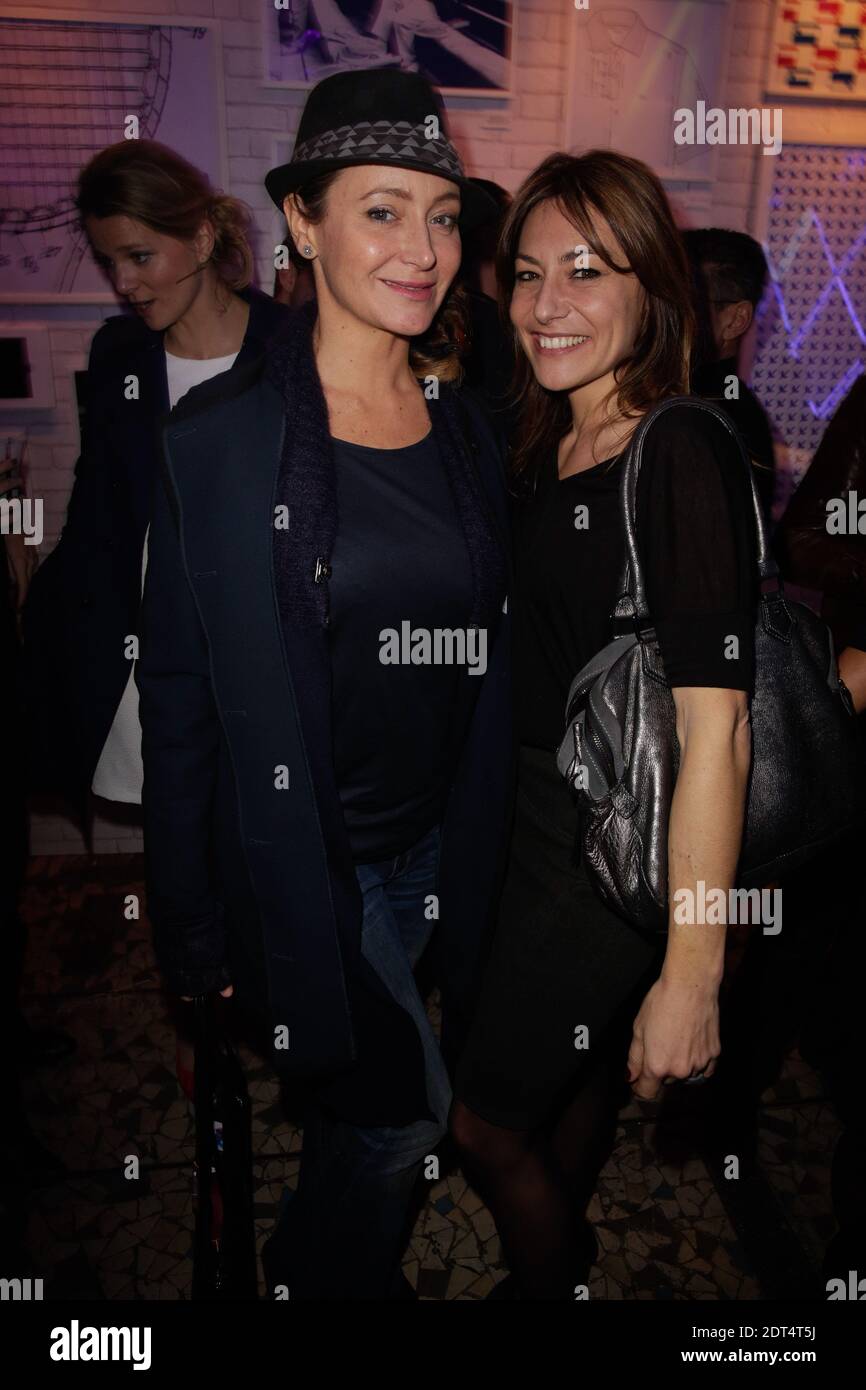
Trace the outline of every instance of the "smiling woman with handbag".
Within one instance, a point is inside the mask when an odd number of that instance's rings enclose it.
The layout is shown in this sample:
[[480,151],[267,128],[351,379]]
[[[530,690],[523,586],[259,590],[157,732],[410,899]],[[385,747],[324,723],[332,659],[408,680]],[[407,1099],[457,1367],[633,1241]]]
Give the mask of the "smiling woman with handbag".
[[[480,1007],[458,1076],[452,1129],[493,1211],[520,1296],[571,1300],[594,1258],[595,1240],[582,1215],[613,1140],[618,1094],[625,1070],[637,1098],[655,1099],[665,1083],[712,1077],[720,1051],[718,995],[724,963],[725,921],[679,921],[670,909],[666,937],[626,918],[613,894],[603,901],[582,839],[578,807],[556,764],[571,681],[611,642],[610,616],[619,602],[627,538],[620,495],[629,440],[658,404],[685,394],[693,324],[684,251],[662,188],[646,165],[609,151],[550,156],[516,194],[500,244],[499,272],[521,358],[523,418],[516,463],[523,494],[518,507],[514,597],[516,701],[520,755],[516,818],[498,928]],[[717,414],[676,401],[649,423],[631,503],[641,581],[658,642],[640,670],[670,701],[670,724],[628,727],[648,761],[673,737],[673,773],[652,785],[650,858],[662,855],[671,905],[684,894],[701,903],[701,884],[726,896],[736,883],[751,763],[749,696],[753,688],[757,553],[752,497],[736,438]],[[605,748],[586,744],[583,786],[605,769]],[[642,719],[634,682],[622,696],[628,719]],[[611,807],[627,827],[631,806],[616,792]],[[643,867],[627,852],[615,868],[640,875]],[[635,605],[617,608],[634,636]]]

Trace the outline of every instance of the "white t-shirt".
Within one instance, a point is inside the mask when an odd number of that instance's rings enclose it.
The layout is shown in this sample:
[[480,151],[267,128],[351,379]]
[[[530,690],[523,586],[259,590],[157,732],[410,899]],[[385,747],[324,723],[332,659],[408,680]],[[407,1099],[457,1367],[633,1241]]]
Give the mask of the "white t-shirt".
[[[134,677],[135,662],[132,660],[126,686],[93,776],[92,791],[97,795],[112,801],[140,805],[142,797],[143,772],[141,752],[141,732],[138,709],[138,692]],[[165,351],[169,397],[171,408],[193,387],[232,368],[238,353],[216,358],[202,359],[179,358]],[[141,580],[143,590],[147,561],[147,531],[143,545]]]

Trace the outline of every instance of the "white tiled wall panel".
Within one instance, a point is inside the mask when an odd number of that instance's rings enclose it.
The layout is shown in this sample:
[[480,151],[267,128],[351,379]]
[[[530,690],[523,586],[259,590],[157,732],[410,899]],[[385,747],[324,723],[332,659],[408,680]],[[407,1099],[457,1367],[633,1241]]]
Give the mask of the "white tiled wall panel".
[[[263,188],[263,176],[272,163],[274,138],[292,141],[304,97],[303,92],[262,87],[257,80],[261,67],[260,20],[273,0],[89,0],[54,0],[53,10],[67,17],[175,16],[221,21],[229,190],[249,201],[256,219],[259,280],[266,289],[271,285],[272,210]],[[513,96],[491,102],[466,99],[448,102],[452,130],[470,174],[490,178],[513,190],[546,154],[562,146],[568,75],[569,29],[576,12],[573,0],[518,0],[519,53],[515,64]],[[28,421],[33,494],[45,498],[45,554],[54,546],[62,525],[76,456],[77,430],[72,390],[72,372],[85,366],[89,342],[97,325],[113,309],[94,306],[45,310],[0,307],[0,319],[50,322],[58,407]],[[731,0],[727,70],[728,91],[720,97],[723,104],[761,105],[761,79],[769,34],[770,0]],[[713,191],[712,220],[748,231],[754,214],[755,161],[761,150],[722,149]],[[38,853],[69,852],[74,845],[83,849],[78,832],[57,816],[35,815],[32,826],[32,849]],[[128,850],[140,847],[140,834],[134,827],[99,818],[94,827],[95,850]],[[4,421],[14,428],[26,422],[4,414]],[[15,12],[26,17],[29,6],[19,3]]]

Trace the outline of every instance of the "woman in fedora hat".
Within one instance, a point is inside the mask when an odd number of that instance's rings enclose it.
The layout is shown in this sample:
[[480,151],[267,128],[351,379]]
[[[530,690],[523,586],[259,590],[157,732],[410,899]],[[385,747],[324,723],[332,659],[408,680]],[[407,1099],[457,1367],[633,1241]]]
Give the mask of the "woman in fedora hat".
[[165,430],[165,471],[152,526],[139,677],[143,725],[149,908],[166,983],[183,996],[232,989],[268,1023],[271,1054],[282,1074],[310,1081],[299,1187],[266,1251],[268,1283],[294,1299],[399,1297],[399,1266],[416,1179],[445,1130],[451,1085],[412,972],[432,939],[443,1002],[443,1053],[451,1061],[464,1033],[506,816],[510,745],[505,602],[508,562],[501,446],[484,413],[459,385],[460,300],[451,288],[460,260],[460,229],[487,213],[487,197],[466,180],[432,88],[418,75],[376,70],[329,77],[310,93],[291,163],[270,172],[266,185],[315,277],[316,295],[260,366],[220,389],[193,392]]

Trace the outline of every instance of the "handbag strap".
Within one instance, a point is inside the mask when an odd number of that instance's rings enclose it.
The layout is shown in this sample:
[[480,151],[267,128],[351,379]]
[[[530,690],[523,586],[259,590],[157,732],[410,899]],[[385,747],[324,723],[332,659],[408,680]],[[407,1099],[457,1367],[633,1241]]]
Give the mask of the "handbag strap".
[[716,416],[734,440],[749,476],[757,538],[757,565],[761,581],[779,580],[778,567],[770,550],[760,501],[751,464],[739,434],[727,415],[712,402],[694,396],[678,396],[666,399],[658,404],[641,419],[627,447],[620,487],[620,504],[625,533],[626,555],[620,585],[620,595],[612,615],[612,621],[631,620],[639,631],[651,627],[644,576],[638,550],[636,520],[637,486],[647,432],[651,426],[665,411],[678,406],[686,406]]

